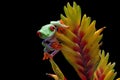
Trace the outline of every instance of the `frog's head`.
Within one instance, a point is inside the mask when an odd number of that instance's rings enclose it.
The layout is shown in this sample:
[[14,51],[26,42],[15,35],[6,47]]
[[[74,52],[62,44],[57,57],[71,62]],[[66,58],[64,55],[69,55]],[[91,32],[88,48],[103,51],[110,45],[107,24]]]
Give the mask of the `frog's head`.
[[47,25],[42,26],[40,30],[37,31],[37,34],[40,38],[45,39],[50,37],[54,35],[56,30],[55,28],[57,28],[55,26],[51,24],[47,24]]

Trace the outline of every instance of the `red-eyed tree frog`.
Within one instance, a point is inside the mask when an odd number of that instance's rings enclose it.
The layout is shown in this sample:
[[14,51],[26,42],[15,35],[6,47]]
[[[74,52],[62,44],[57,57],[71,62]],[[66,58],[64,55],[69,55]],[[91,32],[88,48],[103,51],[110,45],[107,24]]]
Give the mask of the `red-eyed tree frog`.
[[51,58],[61,50],[59,49],[63,46],[61,46],[59,41],[56,39],[55,34],[58,30],[59,32],[59,29],[62,30],[61,28],[67,28],[69,27],[63,24],[59,21],[51,21],[50,24],[47,24],[41,27],[41,29],[37,31],[37,35],[42,39],[44,39],[42,42],[43,47],[44,45],[44,55],[43,60]]

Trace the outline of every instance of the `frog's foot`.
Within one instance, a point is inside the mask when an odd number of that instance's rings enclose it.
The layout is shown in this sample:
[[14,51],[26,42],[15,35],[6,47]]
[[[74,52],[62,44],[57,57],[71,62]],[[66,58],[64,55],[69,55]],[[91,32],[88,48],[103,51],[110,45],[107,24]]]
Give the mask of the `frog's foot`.
[[70,27],[66,25],[65,25],[63,21],[61,20],[60,19],[61,27],[68,28]]
[[63,20],[61,19],[60,18],[60,23],[63,24],[64,24]]
[[61,45],[59,42],[53,42],[51,45],[52,48],[56,50],[60,50],[62,46]]
[[44,55],[43,60],[47,60],[48,59],[53,57],[49,54],[50,53],[45,52],[44,51]]
[[63,27],[59,27],[57,30],[57,32],[62,33],[66,32],[65,31],[65,28]]

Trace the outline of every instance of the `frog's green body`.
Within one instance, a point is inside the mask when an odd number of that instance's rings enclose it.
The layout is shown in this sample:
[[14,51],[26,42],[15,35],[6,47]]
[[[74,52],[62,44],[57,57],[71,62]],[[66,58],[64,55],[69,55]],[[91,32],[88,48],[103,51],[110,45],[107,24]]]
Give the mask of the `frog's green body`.
[[[60,23],[60,21],[51,21],[50,24],[47,24],[41,27],[41,29],[37,31],[38,36],[42,39],[44,39],[42,43],[42,44],[45,48],[44,47],[44,52],[45,54],[51,52],[49,51],[53,51],[50,55],[53,57],[55,54],[59,52],[58,46],[59,47],[60,46],[59,42],[56,38],[54,34],[55,34],[55,33],[59,27],[67,28],[67,26],[63,24]],[[53,44],[54,42],[56,47],[57,45],[57,48],[53,47],[51,47],[55,45]]]

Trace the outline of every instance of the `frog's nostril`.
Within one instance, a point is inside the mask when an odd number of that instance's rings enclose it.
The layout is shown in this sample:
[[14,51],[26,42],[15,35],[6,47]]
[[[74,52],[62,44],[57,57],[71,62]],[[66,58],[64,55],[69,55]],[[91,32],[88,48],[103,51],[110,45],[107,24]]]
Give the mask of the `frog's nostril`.
[[36,34],[39,38],[41,33],[39,31],[38,30]]

